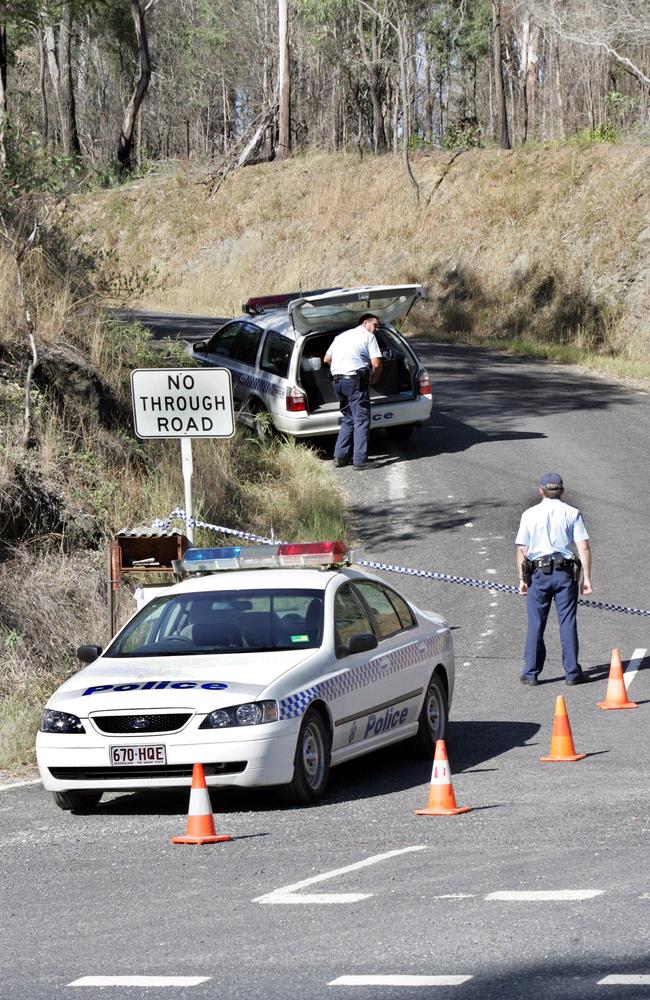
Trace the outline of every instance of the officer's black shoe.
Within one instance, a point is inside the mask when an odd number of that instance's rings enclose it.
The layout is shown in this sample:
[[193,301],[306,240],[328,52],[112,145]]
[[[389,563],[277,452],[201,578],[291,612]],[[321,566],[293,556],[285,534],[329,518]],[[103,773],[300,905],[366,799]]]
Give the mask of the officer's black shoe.
[[353,465],[353,469],[360,471],[364,470],[368,468],[368,464],[369,463],[365,462],[364,463],[356,464]]
[[569,686],[573,686],[584,683],[588,682],[588,679],[583,673],[576,678],[566,680],[566,684]]
[[349,465],[350,463],[349,459],[341,458],[334,458],[334,467],[343,467]]
[[539,681],[535,678],[529,678],[522,675],[520,678],[520,682],[525,685],[530,686],[539,686]]

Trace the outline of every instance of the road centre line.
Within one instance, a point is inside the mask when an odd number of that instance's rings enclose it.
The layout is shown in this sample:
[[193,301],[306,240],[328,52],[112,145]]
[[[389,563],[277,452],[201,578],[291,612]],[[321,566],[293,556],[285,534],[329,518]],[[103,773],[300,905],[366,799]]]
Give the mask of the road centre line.
[[571,901],[591,899],[604,893],[605,890],[574,890],[566,889],[564,890],[542,890],[520,891],[497,891],[488,894],[483,898],[487,901],[537,901],[541,902],[550,901]]
[[631,974],[627,975],[611,974],[598,981],[597,985],[603,985],[607,986],[616,985],[650,985],[650,975],[646,974]]
[[434,975],[430,976],[422,975],[347,975],[338,978],[328,983],[327,986],[409,986],[413,987],[430,986],[454,986],[461,985],[471,979],[471,975]]
[[13,788],[17,788],[40,784],[41,784],[40,779],[33,779],[29,780],[26,780],[9,783],[4,785],[0,785],[0,792],[9,790]]
[[264,904],[289,904],[312,903],[320,904],[341,903],[353,903],[370,897],[373,893],[333,894],[316,894],[300,896],[296,895],[298,890],[369,866],[404,854],[428,849],[424,844],[395,850],[381,854],[372,856],[362,861],[285,886],[256,898],[252,901]]
[[179,977],[141,976],[85,976],[66,985],[73,987],[108,987],[112,986],[125,987],[153,988],[162,987],[191,987],[209,981],[211,977],[207,976]]
[[638,648],[635,649],[629,662],[624,672],[624,680],[627,691],[642,665],[648,649]]

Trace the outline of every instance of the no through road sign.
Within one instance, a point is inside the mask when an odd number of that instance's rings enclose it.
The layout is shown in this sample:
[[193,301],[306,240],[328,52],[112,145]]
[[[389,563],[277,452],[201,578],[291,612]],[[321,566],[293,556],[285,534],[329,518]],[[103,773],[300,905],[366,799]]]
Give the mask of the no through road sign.
[[140,438],[167,438],[232,437],[234,433],[234,421],[231,376],[227,369],[212,368],[208,369],[141,369],[132,371],[131,378],[135,433]]

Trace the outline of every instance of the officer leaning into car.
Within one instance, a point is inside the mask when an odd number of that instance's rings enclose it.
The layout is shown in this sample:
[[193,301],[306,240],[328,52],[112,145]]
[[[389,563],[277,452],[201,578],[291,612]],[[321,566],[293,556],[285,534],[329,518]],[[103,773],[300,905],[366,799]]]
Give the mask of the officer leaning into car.
[[[539,486],[540,503],[524,511],[516,538],[519,593],[526,595],[528,625],[524,656],[525,665],[520,679],[522,683],[533,686],[538,684],[538,677],[544,666],[546,651],[543,637],[549,611],[554,600],[559,624],[563,664],[567,685],[576,685],[586,680],[578,660],[577,606],[579,593],[592,594],[591,571],[591,554],[587,531],[580,511],[562,500],[564,489],[562,478],[556,471],[541,475]],[[576,559],[574,545],[580,555]]]
[[359,325],[338,335],[327,350],[323,360],[330,366],[334,387],[341,409],[341,423],[334,451],[334,465],[339,466],[349,465],[351,456],[354,469],[361,470],[366,468],[370,422],[370,406],[369,385],[378,381],[381,376],[382,367],[381,354],[375,334],[380,325],[379,318],[372,314],[368,313],[361,316]]

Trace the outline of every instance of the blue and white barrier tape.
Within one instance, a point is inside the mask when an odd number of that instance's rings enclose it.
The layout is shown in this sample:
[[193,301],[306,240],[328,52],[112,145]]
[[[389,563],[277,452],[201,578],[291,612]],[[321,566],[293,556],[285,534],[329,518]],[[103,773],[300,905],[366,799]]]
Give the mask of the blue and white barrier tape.
[[[440,582],[453,583],[488,590],[516,594],[520,593],[518,587],[500,583],[400,566],[362,559],[357,561],[357,565],[399,574],[435,580]],[[174,519],[186,522],[190,527],[207,529],[216,533],[240,538],[262,544],[283,544],[283,539],[270,538],[197,520],[193,518],[188,519],[184,510],[176,508],[166,519],[156,519],[153,523],[153,527],[159,530],[167,530]],[[650,611],[646,610],[579,598],[578,603],[587,607],[639,616],[650,617]]]

